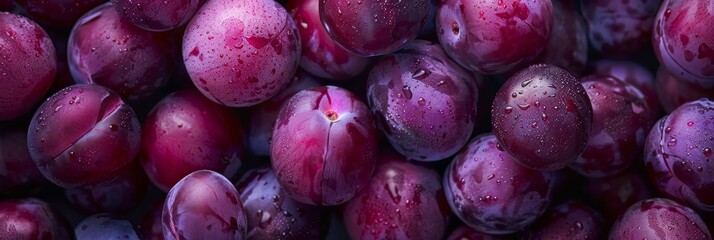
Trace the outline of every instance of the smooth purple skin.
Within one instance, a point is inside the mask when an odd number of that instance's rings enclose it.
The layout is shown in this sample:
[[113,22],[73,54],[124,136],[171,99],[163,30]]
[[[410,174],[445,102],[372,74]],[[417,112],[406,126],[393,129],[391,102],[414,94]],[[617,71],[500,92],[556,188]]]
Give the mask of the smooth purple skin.
[[195,86],[208,98],[217,103],[232,107],[244,107],[256,105],[276,95],[286,87],[297,70],[300,57],[301,45],[296,24],[282,6],[271,0],[244,0],[240,1],[224,0],[211,0],[201,7],[187,26],[183,41],[183,58],[187,71]]
[[250,117],[250,127],[248,130],[249,140],[249,146],[252,153],[259,156],[270,156],[270,143],[273,133],[273,128],[281,108],[295,93],[305,89],[321,86],[317,79],[303,71],[299,71],[293,79],[289,86],[276,96],[262,103],[252,107]]
[[580,79],[590,99],[593,113],[593,121],[587,146],[583,152],[569,167],[584,176],[589,177],[608,177],[623,171],[640,157],[646,137],[653,123],[651,110],[645,101],[641,98],[642,94],[635,86],[616,78],[599,76],[590,76]]
[[611,60],[599,60],[590,64],[586,73],[590,75],[610,76],[624,81],[637,87],[642,94],[641,98],[645,101],[650,108],[652,114],[652,120],[656,121],[659,116],[661,107],[655,87],[655,77],[651,72],[642,66],[634,62]]
[[148,180],[145,174],[138,165],[132,166],[123,173],[114,179],[94,185],[81,186],[65,190],[65,197],[72,206],[84,212],[92,214],[99,213],[110,213],[121,214],[138,206],[146,194],[148,185]]
[[656,13],[662,0],[639,0],[635,1],[619,0],[588,0],[586,1],[580,1],[583,15],[588,24],[589,31],[588,35],[591,45],[596,50],[608,56],[617,57],[629,57],[648,47],[652,32],[652,28]]
[[682,105],[657,123],[650,133],[645,146],[645,163],[651,180],[661,192],[696,209],[710,212],[714,211],[714,167],[710,163],[714,156],[714,102],[702,99]]
[[31,156],[40,171],[47,179],[60,186],[66,188],[94,184],[111,179],[120,175],[134,160],[138,153],[141,140],[141,126],[133,109],[122,101],[120,97],[104,87],[93,84],[77,84],[63,89],[49,97],[39,108],[33,117],[28,130],[27,142]]
[[654,190],[643,173],[634,171],[627,171],[610,177],[602,178],[590,178],[586,186],[588,199],[596,205],[602,212],[608,224],[614,222],[618,216],[625,212],[626,209],[636,202],[656,196]]
[[37,167],[32,160],[28,149],[27,140],[27,132],[21,128],[10,128],[0,130],[0,194],[13,195],[24,193],[42,186],[47,182],[43,175],[39,171]]
[[616,220],[609,233],[609,239],[613,240],[638,239],[712,239],[710,232],[707,228],[701,217],[693,210],[674,201],[662,198],[654,198],[638,202],[628,208],[626,212]]
[[42,24],[63,28],[69,28],[85,13],[108,0],[15,0],[15,2],[18,6],[26,11],[28,15]]
[[479,232],[474,230],[467,226],[463,225],[455,229],[445,240],[502,240],[513,239],[513,238],[501,235],[493,235]]
[[111,3],[106,3],[88,12],[79,19],[73,28],[68,41],[68,62],[71,74],[77,83],[95,83],[111,89],[128,101],[138,102],[161,90],[168,82],[171,76],[172,67],[176,43],[172,35],[167,33],[156,33],[143,30],[122,19]]
[[194,90],[182,90],[169,95],[156,104],[144,122],[140,160],[150,180],[162,190],[167,191],[177,182],[192,172],[202,169],[217,171],[227,177],[233,177],[241,167],[245,153],[245,138],[240,119],[228,108],[210,101]]
[[333,86],[327,86],[303,90],[294,95],[282,108],[275,123],[271,148],[272,166],[285,192],[296,201],[312,205],[333,206],[347,202],[368,183],[376,164],[378,135],[373,116],[365,104],[349,91]]
[[468,69],[488,74],[502,73],[511,70],[518,65],[533,59],[539,55],[547,45],[551,32],[551,25],[554,24],[553,7],[550,0],[442,0],[437,11],[436,25],[439,41],[446,52],[458,63]]
[[565,167],[577,159],[586,147],[592,126],[593,116],[589,97],[581,84],[568,72],[560,68],[543,64],[537,64],[520,71],[511,77],[497,92],[491,111],[493,130],[502,147],[513,156],[516,161],[529,168],[540,170],[557,170]]
[[553,24],[547,44],[539,56],[532,62],[537,63],[544,63],[554,65],[562,68],[568,71],[575,76],[579,76],[585,69],[588,56],[588,29],[585,21],[570,1],[553,0]]
[[140,228],[141,239],[148,240],[164,240],[163,230],[162,225],[162,214],[164,199],[162,199],[152,206],[148,213],[144,217],[141,223]]
[[0,27],[4,33],[0,35],[0,80],[0,122],[17,118],[30,111],[43,97],[51,85],[56,73],[56,56],[55,49],[47,33],[37,24],[27,18],[12,13],[0,12]]
[[134,240],[138,240],[140,239],[137,234],[130,221],[122,219],[116,218],[108,214],[97,214],[87,217],[78,223],[74,230],[77,240],[113,239]]
[[245,211],[238,192],[234,186],[221,174],[208,170],[199,170],[188,175],[176,184],[169,192],[164,203],[162,215],[162,226],[165,240],[179,239],[245,239],[248,224]]
[[319,77],[334,80],[345,80],[356,76],[365,70],[369,63],[369,59],[349,52],[336,43],[330,36],[325,29],[322,24],[319,13],[319,0],[296,0],[289,2],[288,8],[293,19],[297,23],[302,45],[302,52],[300,60],[300,67],[305,70]]
[[697,100],[703,98],[714,99],[714,86],[707,88],[702,87],[697,85],[677,78],[667,71],[665,67],[659,67],[656,77],[656,83],[655,85],[658,98],[664,110],[669,113],[685,103]]
[[380,155],[378,165],[368,185],[343,207],[343,217],[348,232],[352,239],[442,239],[446,232],[450,215],[450,209],[445,199],[440,177],[434,170],[409,163],[402,155]]
[[73,235],[70,231],[65,219],[51,208],[49,204],[43,201],[31,198],[22,200],[10,200],[0,201],[0,238],[7,239],[72,239]]
[[180,0],[176,1],[152,0],[111,0],[116,10],[123,18],[136,26],[149,31],[166,31],[178,28],[189,21],[193,15],[206,0]]
[[447,200],[453,212],[466,224],[477,231],[492,234],[507,234],[516,232],[528,226],[546,211],[553,196],[556,178],[553,172],[531,170],[519,164],[506,152],[499,147],[495,136],[488,134],[475,137],[454,159],[452,163],[447,167],[443,183]]
[[606,234],[607,227],[600,213],[582,203],[570,201],[554,207],[550,210],[541,218],[529,227],[522,238],[523,240],[534,239],[566,240],[577,239],[604,239]]
[[248,225],[247,239],[325,239],[330,224],[328,209],[300,203],[288,197],[282,189],[272,169],[266,167],[256,169],[246,172],[236,185],[247,216]]
[[665,0],[660,7],[654,25],[652,40],[653,46],[658,59],[662,65],[677,78],[706,88],[714,88],[714,32],[710,27],[714,22],[714,11],[709,0]]
[[416,38],[426,21],[430,5],[429,0],[413,0],[409,1],[393,0],[363,0],[355,3],[351,0],[319,0],[320,18],[325,29],[336,43],[348,51],[363,56],[377,56],[392,53],[400,49],[408,42]]
[[471,74],[450,60],[440,47],[425,41],[418,40],[410,43],[401,51],[382,58],[371,70],[367,82],[367,95],[370,108],[378,120],[380,130],[399,153],[410,159],[421,161],[434,161],[443,159],[456,154],[468,141],[475,126],[478,90]]

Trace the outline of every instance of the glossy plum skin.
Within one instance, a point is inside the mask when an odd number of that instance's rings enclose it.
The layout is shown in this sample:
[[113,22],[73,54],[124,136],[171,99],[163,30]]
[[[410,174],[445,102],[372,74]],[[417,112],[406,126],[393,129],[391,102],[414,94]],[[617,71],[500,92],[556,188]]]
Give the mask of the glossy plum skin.
[[60,186],[66,188],[99,183],[113,178],[121,174],[137,156],[141,140],[141,127],[133,109],[123,102],[120,97],[104,87],[93,84],[76,84],[63,89],[49,97],[39,108],[33,117],[28,130],[27,142],[31,156],[40,171],[47,179]]
[[135,208],[143,199],[147,191],[148,181],[146,176],[139,165],[136,164],[117,177],[111,180],[93,185],[81,186],[65,190],[65,197],[73,206],[82,211],[91,214],[103,212],[120,214],[128,210]]
[[373,56],[382,55],[394,52],[400,49],[409,41],[415,39],[425,23],[429,10],[430,4],[429,0],[414,0],[410,1],[392,0],[366,0],[358,1],[356,5],[350,0],[319,0],[320,18],[325,29],[336,43],[353,53],[365,56]]
[[150,0],[111,0],[116,9],[123,18],[140,28],[150,31],[168,31],[179,27],[189,21],[193,15],[206,0],[188,0],[172,1]]
[[183,40],[183,58],[188,74],[197,88],[208,98],[217,103],[232,107],[245,107],[255,105],[276,95],[286,87],[297,69],[300,57],[301,44],[296,25],[285,9],[273,0],[248,0],[242,1],[220,0],[212,0],[203,5],[188,24]]
[[141,239],[148,240],[164,240],[163,230],[162,225],[162,214],[164,199],[161,199],[160,201],[153,205],[149,211],[144,217],[141,222],[140,229]]
[[445,198],[439,175],[433,170],[410,163],[402,156],[382,154],[379,159],[379,163],[368,185],[346,204],[343,211],[343,216],[347,230],[352,239],[442,239],[445,234],[450,214],[450,210]]
[[303,90],[294,95],[282,108],[275,123],[271,148],[272,166],[283,189],[289,196],[299,202],[316,205],[328,206],[341,204],[349,200],[368,183],[376,164],[377,142],[377,131],[373,117],[364,103],[347,90],[332,86],[326,86]]
[[73,235],[70,231],[65,219],[50,207],[48,203],[35,199],[26,199],[22,200],[10,200],[0,201],[0,238],[7,239],[71,239]]
[[631,165],[641,154],[645,140],[653,123],[651,110],[645,101],[641,98],[642,94],[635,86],[615,78],[598,76],[591,76],[580,79],[589,97],[593,111],[593,122],[588,143],[584,151],[569,167],[582,175],[589,177],[607,177],[623,171]]
[[471,74],[450,60],[439,46],[425,41],[416,40],[410,43],[401,51],[383,58],[371,69],[367,82],[367,95],[370,108],[378,120],[379,128],[398,152],[410,159],[421,161],[436,161],[452,156],[468,142],[475,125],[478,90]]
[[445,51],[457,62],[468,69],[488,74],[502,73],[510,70],[522,63],[533,59],[543,51],[551,34],[551,26],[554,20],[552,2],[547,0],[442,0],[437,11],[436,24],[438,38]]
[[582,85],[568,72],[560,68],[543,64],[538,64],[529,67],[513,75],[498,91],[494,100],[491,113],[494,133],[502,147],[513,156],[516,161],[529,168],[541,170],[556,170],[565,167],[575,160],[582,153],[586,146],[592,124],[593,115],[589,97]]
[[702,99],[687,103],[674,110],[671,114],[659,120],[649,134],[645,148],[645,162],[650,178],[660,191],[672,198],[680,201],[696,209],[710,212],[714,211],[714,167],[709,163],[714,157],[712,152],[714,148],[714,102],[706,99]]
[[78,223],[74,230],[77,240],[109,239],[124,240],[138,240],[140,239],[132,225],[128,220],[119,219],[108,214],[97,214],[88,217]]
[[69,28],[85,13],[104,2],[107,0],[15,0],[15,3],[26,11],[29,16],[41,23],[47,25],[64,28]]
[[626,209],[636,202],[654,197],[655,192],[645,175],[640,172],[631,171],[627,171],[616,175],[603,178],[590,178],[585,187],[587,192],[588,199],[596,205],[600,209],[604,216],[607,223],[611,223],[615,221],[617,217],[624,213]]
[[288,8],[293,19],[297,23],[302,45],[302,51],[300,61],[300,67],[305,70],[319,77],[334,80],[342,80],[355,77],[366,69],[369,63],[369,59],[349,52],[336,43],[327,32],[323,26],[320,18],[319,7],[319,0],[294,0],[289,2]]
[[644,49],[649,45],[652,32],[652,27],[655,16],[662,0],[639,0],[635,1],[621,0],[589,0],[585,1],[580,1],[583,15],[588,24],[589,33],[588,34],[590,42],[594,49],[606,55],[616,57],[628,57]]
[[613,240],[628,239],[712,239],[710,232],[707,228],[701,217],[693,210],[674,201],[662,198],[653,198],[634,203],[613,225],[609,234],[609,239]]
[[604,221],[602,217],[598,212],[584,204],[579,202],[570,201],[554,207],[545,214],[544,217],[535,222],[524,234],[523,239],[535,239],[567,240],[574,239],[604,239],[606,235],[605,230],[607,229]]
[[538,58],[532,62],[536,63],[544,63],[554,65],[562,68],[577,76],[585,70],[588,54],[587,26],[583,18],[570,1],[552,0],[553,8],[553,16],[554,16],[552,28],[547,44]]
[[177,182],[190,173],[202,169],[207,169],[219,172],[228,177],[235,175],[241,166],[245,152],[245,138],[240,119],[228,108],[210,101],[194,90],[182,90],[169,95],[156,104],[145,120],[140,155],[140,160],[146,173],[154,184],[162,190],[167,191]]
[[652,39],[655,52],[660,63],[674,76],[682,80],[707,88],[714,88],[714,43],[714,33],[710,27],[714,22],[714,11],[709,0],[665,0],[660,7],[655,21]]
[[50,87],[56,74],[56,52],[51,40],[45,31],[37,24],[26,18],[12,13],[0,12],[0,26],[3,30],[3,34],[0,34],[0,75],[2,79],[0,83],[0,121],[15,119],[28,112],[37,103],[41,100]]
[[533,222],[546,211],[552,198],[556,179],[553,172],[531,170],[519,164],[506,152],[499,147],[495,136],[488,134],[475,137],[455,158],[447,168],[443,183],[447,200],[453,212],[469,226],[478,231],[493,234],[504,234],[513,233],[524,228]]
[[668,113],[685,103],[702,98],[714,99],[714,86],[709,88],[705,88],[689,82],[681,80],[672,75],[666,68],[661,66],[657,71],[656,80],[656,90],[658,98],[664,110]]
[[248,222],[248,231],[246,235],[246,239],[325,239],[329,225],[329,215],[326,209],[297,202],[286,195],[282,189],[274,173],[270,168],[265,167],[252,170],[244,174],[236,185],[245,209]]
[[655,86],[655,77],[651,72],[641,65],[634,62],[611,60],[598,60],[598,61],[591,63],[586,74],[592,75],[607,76],[613,77],[621,80],[633,85],[638,88],[642,94],[641,98],[646,102],[650,109],[652,114],[652,121],[656,121],[659,116],[661,105],[658,99],[657,92]]
[[469,226],[462,225],[454,230],[445,240],[502,240],[513,239],[506,236],[500,235],[494,235],[478,232],[468,227]]
[[188,175],[180,181],[169,191],[164,204],[162,214],[162,226],[165,240],[179,239],[244,239],[246,234],[247,226],[246,214],[239,195],[235,187],[222,175],[209,170],[199,170]]
[[44,176],[40,173],[37,167],[32,160],[27,145],[27,133],[24,129],[18,128],[10,128],[6,129],[0,129],[0,194],[14,195],[27,192],[32,189],[42,186],[46,183]]
[[128,101],[138,101],[146,98],[164,87],[168,82],[171,76],[174,53],[176,46],[171,35],[164,33],[154,33],[143,30],[122,19],[111,3],[106,3],[88,12],[79,19],[73,28],[68,41],[68,63],[71,74],[77,83],[95,83],[111,89]]

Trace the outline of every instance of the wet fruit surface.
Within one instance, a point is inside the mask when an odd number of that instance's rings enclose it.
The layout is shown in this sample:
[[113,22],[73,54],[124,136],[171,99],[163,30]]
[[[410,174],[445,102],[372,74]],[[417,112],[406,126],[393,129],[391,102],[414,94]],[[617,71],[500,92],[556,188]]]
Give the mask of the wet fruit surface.
[[613,225],[609,235],[609,239],[711,239],[712,237],[701,217],[691,209],[669,199],[657,198],[653,198],[638,202],[627,209],[627,210]]
[[69,239],[73,236],[64,219],[53,210],[48,203],[35,199],[26,199],[24,200],[10,200],[0,201],[0,237],[7,239]]
[[122,219],[106,214],[96,214],[98,215],[93,215],[86,218],[79,223],[75,229],[76,240],[108,239],[140,240],[130,221]]
[[111,0],[120,15],[133,24],[144,29],[152,31],[164,31],[176,28],[188,22],[200,6],[206,0],[186,0],[172,1],[150,0]]

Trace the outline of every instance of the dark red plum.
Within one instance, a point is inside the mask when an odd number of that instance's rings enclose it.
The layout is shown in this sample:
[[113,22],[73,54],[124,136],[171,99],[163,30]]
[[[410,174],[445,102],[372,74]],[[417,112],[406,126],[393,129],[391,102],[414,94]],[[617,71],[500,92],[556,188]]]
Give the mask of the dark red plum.
[[368,67],[369,59],[349,52],[336,43],[327,32],[323,26],[320,18],[319,7],[320,0],[294,0],[289,2],[288,8],[294,21],[296,22],[300,36],[302,45],[302,52],[300,60],[300,67],[305,70],[319,77],[334,80],[342,80],[351,78],[356,76],[362,72]]
[[712,151],[714,147],[714,102],[706,99],[703,99],[687,103],[674,110],[671,114],[661,119],[651,131],[648,137],[645,147],[645,163],[651,180],[658,189],[672,198],[680,201],[696,209],[710,212],[714,210],[714,166],[709,162],[714,158]]
[[425,24],[430,5],[429,0],[413,0],[409,1],[393,0],[359,0],[354,5],[352,0],[319,0],[320,18],[325,29],[336,43],[353,53],[365,56],[371,56],[382,55],[394,52],[400,49],[409,41],[415,39],[422,28]]
[[561,68],[544,64],[538,64],[529,67],[513,75],[498,91],[494,100],[491,113],[494,133],[502,147],[519,163],[530,168],[540,170],[557,170],[565,167],[577,159],[586,147],[592,125],[593,115],[589,97],[582,85],[569,73]]
[[152,182],[162,190],[167,191],[177,182],[190,173],[198,170],[205,169],[216,171],[227,177],[235,175],[241,166],[245,152],[245,137],[240,120],[229,108],[213,103],[195,90],[182,90],[169,95],[156,104],[149,114],[144,123],[144,128],[140,158],[143,167]]
[[27,193],[46,184],[46,180],[32,160],[28,149],[27,140],[27,131],[23,128],[8,128],[6,129],[0,129],[0,194],[14,195]]
[[140,229],[141,239],[148,240],[164,240],[163,230],[162,225],[162,216],[163,204],[165,200],[162,198],[160,201],[153,205],[149,211],[144,217],[141,222]]
[[650,108],[652,115],[653,113],[652,120],[656,121],[659,116],[661,106],[655,87],[655,77],[651,72],[641,65],[634,62],[611,60],[600,60],[590,64],[587,74],[613,77],[621,80],[633,85],[638,88],[642,94],[641,98],[645,101]]
[[588,0],[584,1],[580,1],[583,15],[588,24],[589,33],[588,34],[591,45],[596,50],[608,56],[617,57],[630,57],[644,49],[649,45],[652,32],[652,27],[655,16],[662,0],[640,0],[636,1],[622,0]]
[[164,238],[169,240],[178,239],[244,239],[246,234],[247,226],[246,214],[239,195],[235,187],[221,174],[208,170],[199,170],[188,175],[180,181],[170,190],[163,206],[162,219],[162,226],[164,234]]
[[693,210],[674,201],[662,198],[653,198],[638,202],[629,207],[623,215],[619,217],[612,227],[609,234],[609,239],[613,240],[646,239],[712,239],[710,232],[707,228],[701,217]]
[[109,180],[118,176],[130,165],[137,155],[141,140],[141,126],[133,109],[123,102],[118,95],[105,88],[95,84],[77,84],[63,89],[49,97],[39,108],[33,117],[28,130],[28,137],[27,142],[31,156],[40,171],[47,179],[60,186],[67,188],[82,185],[90,185]]
[[535,63],[545,63],[557,66],[562,68],[577,76],[585,70],[588,54],[588,30],[585,21],[573,5],[571,1],[553,0],[553,24],[547,44],[539,57],[534,60]]
[[515,161],[498,143],[495,136],[488,134],[475,137],[455,158],[447,168],[443,183],[447,200],[453,212],[467,225],[480,232],[492,234],[504,234],[513,233],[526,227],[533,222],[547,210],[553,195],[556,177],[552,172],[538,171],[524,167]]
[[660,63],[676,78],[707,88],[714,88],[714,43],[714,32],[710,27],[714,22],[714,9],[710,0],[665,0],[660,7],[654,25],[652,40],[655,52]]
[[130,221],[117,218],[108,214],[98,214],[90,216],[79,222],[74,231],[77,240],[94,240],[98,239],[115,240],[138,240],[140,239],[137,234]]
[[244,174],[236,186],[245,210],[248,222],[248,231],[246,235],[246,239],[325,239],[329,225],[329,214],[327,209],[297,202],[286,195],[273,172],[270,168],[266,167],[252,170]]
[[401,51],[382,58],[370,72],[367,85],[367,95],[370,108],[378,120],[379,128],[396,150],[407,158],[422,161],[436,161],[452,156],[468,142],[475,125],[478,94],[475,81],[471,74],[450,60],[440,47],[425,41],[418,40],[410,43]]
[[47,203],[43,201],[31,198],[22,200],[10,200],[0,201],[0,238],[5,239],[72,239],[73,236],[65,219],[60,215]]
[[75,25],[69,38],[68,47],[68,62],[71,74],[77,83],[95,83],[111,89],[128,101],[141,101],[163,88],[171,77],[172,65],[176,46],[172,35],[165,33],[156,33],[143,30],[122,19],[111,3],[107,3],[95,8],[81,17]]
[[368,185],[344,206],[343,215],[347,230],[352,239],[442,239],[446,232],[450,215],[450,210],[445,198],[439,175],[434,170],[409,163],[403,156],[382,154],[379,158],[379,163]]
[[654,197],[655,191],[649,183],[645,175],[640,172],[631,171],[627,171],[616,175],[603,178],[590,178],[586,186],[587,196],[602,212],[607,223],[611,223],[629,207],[633,204],[639,201]]
[[188,24],[183,39],[183,58],[188,74],[197,88],[208,98],[217,103],[232,107],[245,107],[255,105],[276,95],[286,87],[298,67],[301,49],[301,44],[296,24],[280,4],[271,0],[244,0],[240,1],[224,0],[211,0],[202,6]]
[[460,226],[453,231],[445,240],[501,240],[514,239],[509,237],[501,235],[494,235],[478,232],[472,229],[467,226]]
[[350,92],[344,89],[332,86],[305,89],[294,95],[282,108],[275,123],[271,148],[272,166],[282,187],[288,196],[299,202],[315,205],[338,205],[346,202],[368,183],[376,164],[378,135],[373,117],[366,105]]
[[590,99],[593,113],[593,121],[587,146],[582,154],[571,164],[570,168],[587,177],[608,177],[623,171],[631,165],[641,154],[645,140],[653,123],[652,114],[650,108],[641,96],[643,95],[635,86],[621,80],[612,77],[596,76],[591,76],[580,79]]
[[119,14],[125,19],[135,25],[143,29],[150,31],[166,31],[177,28],[188,22],[200,6],[206,0],[186,0],[172,1],[150,0],[111,0]]
[[668,113],[685,103],[702,98],[714,99],[714,86],[707,88],[702,87],[696,84],[681,80],[677,78],[667,71],[665,67],[659,67],[656,77],[656,85],[655,85],[658,98],[664,110]]
[[43,24],[63,28],[69,28],[85,13],[104,2],[108,0],[15,0],[15,3],[20,7],[26,11],[29,16]]
[[551,0],[442,0],[437,11],[436,24],[438,38],[445,51],[457,62],[466,68],[488,74],[501,73],[511,70],[518,65],[531,60],[538,56],[546,46],[551,35],[551,26],[554,20]]
[[0,27],[3,32],[0,36],[0,80],[0,121],[15,119],[30,111],[42,98],[51,86],[56,74],[56,56],[55,49],[50,38],[44,30],[34,22],[24,17],[12,13],[0,12]]
[[143,199],[147,191],[148,181],[146,176],[139,165],[136,164],[117,177],[111,180],[93,185],[81,186],[65,190],[65,197],[72,206],[84,212],[92,214],[103,212],[121,214],[136,207]]
[[528,228],[522,239],[543,239],[560,240],[583,239],[605,239],[607,227],[601,215],[593,209],[582,203],[570,201],[554,207],[550,210],[541,218]]

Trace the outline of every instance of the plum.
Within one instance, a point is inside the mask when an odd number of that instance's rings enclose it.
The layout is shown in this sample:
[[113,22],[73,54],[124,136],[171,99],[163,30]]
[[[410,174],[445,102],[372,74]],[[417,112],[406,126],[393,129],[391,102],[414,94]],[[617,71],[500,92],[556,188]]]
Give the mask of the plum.
[[0,201],[0,238],[5,239],[74,239],[65,219],[60,215],[46,202],[36,199],[31,198],[20,200],[10,200]]
[[367,92],[369,106],[378,120],[379,128],[396,150],[410,159],[422,161],[431,161],[440,160],[453,155],[468,142],[475,125],[478,94],[475,81],[471,74],[450,60],[440,47],[425,41],[418,40],[410,43],[401,51],[382,58],[370,72],[368,79]]
[[602,178],[591,178],[586,185],[588,199],[594,203],[603,213],[606,221],[610,223],[614,222],[618,216],[625,212],[628,207],[639,201],[654,197],[655,191],[649,183],[645,175],[637,171],[627,171],[613,176]]
[[172,35],[165,33],[156,33],[143,30],[122,19],[111,3],[106,3],[95,8],[81,17],[74,26],[70,35],[67,48],[69,69],[76,83],[96,83],[111,89],[121,96],[124,100],[136,102],[143,100],[160,90],[167,84],[170,77],[176,44]]
[[63,89],[49,97],[39,108],[33,117],[28,130],[27,143],[29,147],[30,155],[42,174],[49,180],[58,185],[66,188],[94,184],[117,177],[129,166],[138,154],[141,138],[141,126],[133,109],[123,102],[118,95],[105,88],[95,84],[77,84]]
[[148,180],[138,163],[132,166],[119,176],[111,180],[93,185],[88,185],[67,189],[65,192],[65,198],[76,208],[85,212],[93,214],[102,212],[119,214],[135,207],[141,202],[147,192]]
[[439,175],[434,170],[409,163],[403,156],[388,154],[381,154],[378,160],[379,163],[368,185],[344,206],[343,213],[345,225],[352,239],[442,239],[445,234],[450,214],[450,210],[445,198]]
[[554,18],[551,32],[547,44],[539,57],[534,60],[535,63],[545,63],[554,65],[562,68],[577,76],[585,70],[588,54],[587,26],[582,16],[580,16],[571,1],[565,0],[552,0]]
[[502,149],[494,135],[490,134],[476,136],[462,151],[454,157],[453,162],[447,167],[443,183],[447,200],[453,212],[470,227],[477,231],[490,234],[504,234],[513,233],[526,227],[533,222],[546,211],[552,198],[556,178],[553,172],[537,171],[518,164],[507,152]]
[[162,225],[162,216],[163,204],[165,200],[163,197],[160,201],[153,205],[147,213],[142,220],[140,227],[140,238],[146,240],[164,240],[163,230]]
[[609,233],[609,239],[613,240],[628,239],[712,239],[710,232],[707,228],[701,217],[693,210],[674,201],[662,198],[652,198],[645,200],[639,201],[628,208],[624,214],[619,217],[612,227]]
[[589,97],[582,85],[569,73],[561,68],[544,64],[537,64],[522,70],[514,75],[500,88],[496,94],[491,111],[493,130],[501,146],[519,163],[527,167],[540,170],[557,170],[565,167],[577,159],[586,147],[592,125],[593,115]]
[[551,26],[554,20],[552,0],[442,0],[437,11],[436,24],[438,38],[445,51],[458,63],[468,69],[490,74],[506,72],[520,64],[533,59],[539,55],[546,46],[551,35]]
[[97,214],[88,217],[79,222],[74,231],[77,240],[93,240],[97,239],[114,240],[138,240],[140,239],[132,225],[128,220],[120,219],[108,214]]
[[650,109],[652,114],[652,121],[656,121],[659,117],[661,105],[655,88],[655,78],[650,71],[638,63],[626,61],[608,60],[598,60],[598,61],[591,63],[587,70],[588,74],[593,75],[608,76],[616,78],[633,85],[638,88],[642,94],[641,98],[646,102]]
[[224,0],[211,0],[201,7],[186,27],[182,48],[183,58],[188,74],[195,85],[206,97],[217,103],[232,107],[245,107],[255,105],[276,95],[286,87],[298,67],[301,49],[301,44],[296,25],[285,9],[274,0],[244,0],[240,1]]
[[662,0],[641,0],[637,1],[619,0],[587,0],[585,1],[580,1],[583,15],[588,24],[589,33],[588,34],[590,42],[594,49],[608,56],[619,57],[629,57],[639,52],[644,49],[649,45],[652,32],[652,25],[659,6]]
[[376,164],[377,140],[377,131],[374,120],[367,106],[352,93],[339,87],[327,86],[303,90],[295,94],[282,108],[275,123],[271,148],[272,166],[282,187],[288,196],[299,202],[315,205],[337,205],[348,201],[367,184]]
[[524,234],[523,239],[549,239],[556,240],[585,239],[604,239],[606,227],[605,223],[601,215],[593,209],[582,203],[573,201],[569,201],[554,207],[545,214],[544,217],[535,222]]
[[144,169],[152,182],[162,190],[167,191],[177,182],[190,173],[202,169],[207,169],[219,172],[228,177],[235,175],[241,166],[245,152],[245,138],[240,119],[228,108],[217,104],[204,97],[196,90],[181,90],[167,96],[154,106],[145,121],[140,154],[140,160]]
[[247,225],[246,214],[239,195],[235,187],[221,174],[208,170],[198,170],[181,179],[169,192],[164,203],[162,214],[162,226],[165,239],[245,239]]
[[462,225],[454,230],[445,240],[506,240],[511,238],[501,235],[494,235],[478,232],[468,227],[469,226]]
[[43,24],[61,28],[69,28],[84,14],[95,7],[108,0],[15,0],[15,3],[26,11],[28,15],[37,21]]
[[43,97],[50,87],[56,74],[56,56],[55,49],[49,36],[38,24],[24,17],[12,13],[0,12],[0,28],[3,32],[0,36],[0,80],[0,121],[15,119],[30,111]]
[[149,31],[168,31],[179,27],[189,21],[193,15],[206,0],[189,0],[171,1],[149,0],[111,0],[116,10],[122,17],[136,26]]
[[253,239],[325,239],[329,225],[329,215],[327,210],[320,207],[300,203],[288,197],[282,189],[272,169],[263,167],[246,172],[236,185],[238,191],[245,210],[248,222],[248,230],[246,238]]
[[14,128],[0,129],[0,194],[13,195],[27,193],[42,186],[47,182],[32,160],[28,149],[27,140],[27,131],[23,128]]
[[702,98],[714,99],[714,86],[707,88],[705,88],[693,83],[681,80],[673,75],[664,67],[660,66],[657,72],[656,79],[656,90],[658,98],[664,110],[668,113],[685,103]]
[[393,0],[361,0],[354,4],[349,0],[320,0],[319,8],[322,24],[334,41],[348,51],[365,56],[373,56],[382,55],[394,52],[400,49],[409,41],[415,39],[425,23],[429,10],[430,4],[429,0],[413,0],[409,1]]

